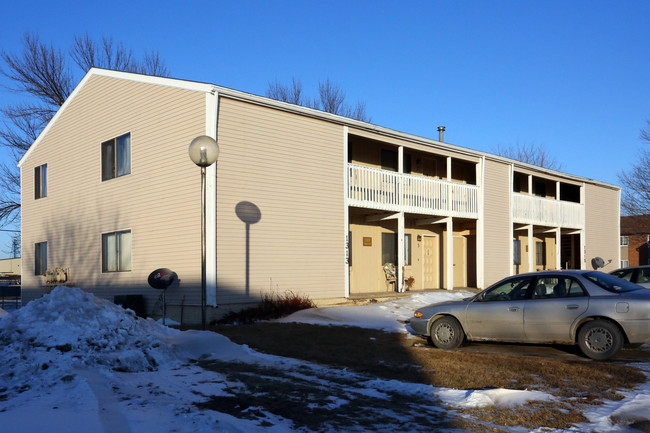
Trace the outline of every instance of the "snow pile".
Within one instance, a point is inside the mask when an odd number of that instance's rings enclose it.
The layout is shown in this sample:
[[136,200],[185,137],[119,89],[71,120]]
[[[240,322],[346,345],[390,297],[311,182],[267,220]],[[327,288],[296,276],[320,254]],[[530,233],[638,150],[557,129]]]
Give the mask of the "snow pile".
[[51,293],[0,319],[0,344],[4,347],[0,356],[1,373],[0,378],[21,382],[39,376],[46,387],[69,377],[74,368],[98,368],[110,371],[138,372],[155,370],[159,365],[174,358],[174,347],[165,342],[166,338],[177,331],[164,327],[153,321],[137,318],[132,311],[123,309],[109,301],[98,298],[79,289],[58,286]]
[[408,297],[392,299],[384,302],[361,306],[347,306],[314,308],[298,311],[286,317],[275,320],[282,323],[293,322],[324,325],[342,325],[383,330],[384,331],[406,333],[410,332],[409,328],[403,324],[412,317],[415,310],[429,304],[446,301],[463,299],[474,295],[468,291],[446,291],[442,292],[417,293]]

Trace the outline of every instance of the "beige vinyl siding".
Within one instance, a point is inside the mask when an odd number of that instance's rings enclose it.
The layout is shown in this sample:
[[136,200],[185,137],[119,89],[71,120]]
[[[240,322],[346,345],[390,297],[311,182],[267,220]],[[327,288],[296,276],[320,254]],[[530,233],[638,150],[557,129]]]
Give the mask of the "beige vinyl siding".
[[592,269],[591,260],[595,257],[600,257],[604,259],[606,266],[600,270],[607,272],[617,269],[620,265],[620,244],[619,229],[620,223],[619,210],[620,204],[618,190],[598,186],[586,183],[585,188],[586,232],[585,249],[585,269]]
[[[34,243],[48,241],[48,267],[60,266],[70,270],[70,282],[112,300],[114,295],[135,293],[146,295],[147,312],[151,313],[160,293],[147,285],[147,276],[156,268],[167,267],[179,273],[182,288],[189,289],[200,280],[200,177],[198,168],[189,160],[187,149],[192,138],[205,133],[206,102],[205,93],[97,76],[93,76],[61,114],[56,122],[22,165],[23,285],[26,301],[40,295],[44,279],[33,275],[34,257]],[[132,230],[132,272],[102,273],[102,233]],[[101,182],[101,143],[126,133],[131,133],[131,174]],[[33,199],[33,167],[48,163],[48,197],[37,200]],[[173,288],[168,291],[168,302],[178,302],[184,294],[186,303],[200,302],[200,291]]]
[[[221,303],[254,301],[270,290],[281,294],[288,290],[307,295],[313,299],[345,296],[344,240],[347,230],[344,226],[345,207],[344,196],[344,131],[342,126],[226,98],[219,98],[218,139],[220,150],[217,180],[217,302]],[[238,203],[251,202],[262,216],[258,223],[248,224],[248,245],[246,223],[239,219],[235,211]]]
[[486,160],[485,171],[484,198],[484,252],[484,281],[486,287],[511,274],[512,268],[511,246],[513,237],[512,226],[510,219],[510,166],[496,161]]

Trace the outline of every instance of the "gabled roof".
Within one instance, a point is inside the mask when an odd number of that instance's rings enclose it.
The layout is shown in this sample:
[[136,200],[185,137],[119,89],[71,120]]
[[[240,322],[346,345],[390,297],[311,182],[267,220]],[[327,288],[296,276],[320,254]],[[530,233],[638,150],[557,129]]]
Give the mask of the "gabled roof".
[[641,234],[645,235],[650,234],[650,215],[640,215],[636,216],[622,216],[620,223],[620,229],[621,235],[630,235]]
[[38,145],[43,138],[48,132],[90,79],[92,76],[103,76],[145,83],[172,87],[201,92],[209,93],[215,91],[215,86],[210,84],[189,81],[170,78],[161,77],[96,68],[91,68],[71,93],[30,147],[17,164],[20,168],[24,162]]
[[596,180],[548,169],[489,153],[418,136],[402,132],[365,122],[311,108],[285,102],[212,84],[178,79],[145,75],[137,73],[126,72],[96,68],[91,68],[77,86],[17,164],[20,167],[56,121],[92,76],[103,76],[144,83],[173,87],[207,93],[216,93],[222,96],[272,108],[316,118],[322,120],[352,127],[381,135],[424,145],[436,149],[447,150],[470,156],[497,161],[534,172],[561,177],[572,181],[581,183],[585,182],[617,190],[621,190],[619,186]]

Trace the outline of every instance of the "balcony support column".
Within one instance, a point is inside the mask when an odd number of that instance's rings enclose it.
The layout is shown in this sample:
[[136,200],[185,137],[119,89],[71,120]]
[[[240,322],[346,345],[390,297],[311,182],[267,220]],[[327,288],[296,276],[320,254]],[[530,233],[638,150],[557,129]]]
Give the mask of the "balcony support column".
[[453,221],[452,217],[448,217],[446,224],[446,250],[447,260],[446,264],[447,282],[446,290],[453,290],[454,286],[454,248],[453,225]]
[[535,272],[535,241],[534,237],[533,224],[527,226],[528,248],[528,272]]
[[556,233],[556,265],[555,269],[559,269],[558,270],[562,268],[561,253],[561,229],[562,228],[558,227],[555,229]]
[[404,246],[405,232],[405,216],[404,212],[400,212],[397,216],[397,230],[398,234],[397,239],[398,244],[397,247],[398,251],[397,252],[398,262],[396,268],[396,290],[400,292],[404,292],[404,271],[403,271],[405,264],[405,250]]

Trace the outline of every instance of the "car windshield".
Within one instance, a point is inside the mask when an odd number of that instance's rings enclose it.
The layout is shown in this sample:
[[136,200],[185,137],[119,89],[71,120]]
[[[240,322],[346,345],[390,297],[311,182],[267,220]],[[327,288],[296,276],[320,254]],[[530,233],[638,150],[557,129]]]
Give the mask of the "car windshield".
[[611,292],[618,293],[628,292],[640,289],[642,287],[611,275],[600,272],[590,272],[584,274],[584,277],[606,290]]

